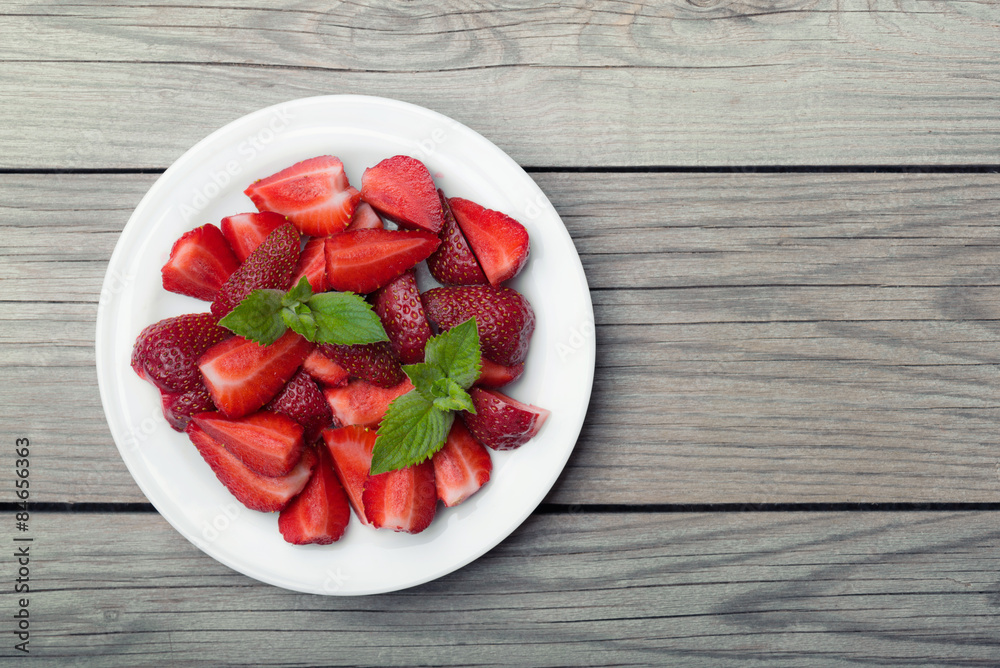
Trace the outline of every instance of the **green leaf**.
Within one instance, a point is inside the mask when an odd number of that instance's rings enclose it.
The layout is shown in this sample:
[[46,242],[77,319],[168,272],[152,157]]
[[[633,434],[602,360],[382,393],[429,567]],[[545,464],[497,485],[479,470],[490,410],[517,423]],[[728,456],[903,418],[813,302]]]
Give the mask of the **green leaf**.
[[437,366],[463,389],[468,389],[478,377],[481,369],[481,355],[480,342],[475,317],[470,319],[430,339],[425,348],[425,362]]
[[285,306],[281,311],[281,316],[285,324],[294,331],[298,333],[310,341],[315,341],[318,327],[310,308],[305,304],[301,303],[297,303],[292,307]]
[[446,378],[444,371],[438,365],[423,363],[417,363],[417,364],[403,365],[402,369],[416,389],[428,399],[432,400],[436,397],[432,393],[431,388],[436,382]]
[[297,304],[305,302],[314,295],[307,277],[303,276],[299,283],[291,288],[282,298],[282,305],[286,307],[294,308]]
[[314,342],[323,343],[352,345],[387,341],[388,337],[377,314],[372,310],[372,306],[357,294],[346,292],[327,292],[313,295],[306,302],[317,327]]
[[278,339],[286,330],[286,324],[279,315],[282,308],[283,293],[279,290],[254,290],[228,314],[220,320],[219,324],[238,335],[264,345],[269,345]]
[[380,424],[373,451],[370,473],[374,475],[418,464],[428,459],[443,446],[455,418],[453,412],[441,410],[419,392],[411,391],[393,400]]
[[476,412],[474,405],[469,394],[453,380],[449,378],[445,378],[434,383],[431,390],[434,397],[433,402],[434,406],[442,410],[464,410],[472,413]]

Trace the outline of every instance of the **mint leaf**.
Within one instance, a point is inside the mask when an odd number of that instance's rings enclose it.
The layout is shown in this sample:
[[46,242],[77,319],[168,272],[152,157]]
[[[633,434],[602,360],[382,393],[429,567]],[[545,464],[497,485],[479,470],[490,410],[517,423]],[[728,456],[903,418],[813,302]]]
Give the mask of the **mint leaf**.
[[279,290],[254,290],[229,313],[219,321],[220,325],[230,330],[235,334],[264,345],[269,345],[278,339],[286,330],[286,325],[278,315],[282,307],[283,293]]
[[441,410],[419,392],[411,391],[392,401],[379,428],[373,451],[370,473],[375,475],[417,464],[428,459],[443,446],[455,417],[453,412]]
[[306,302],[314,294],[312,290],[307,277],[303,276],[299,283],[291,288],[282,298],[282,306],[293,308],[298,304],[302,302]]
[[350,292],[327,292],[313,295],[305,302],[317,327],[313,341],[317,343],[325,343],[350,345],[371,343],[389,340],[378,316],[373,310],[371,305],[358,295]]
[[297,302],[292,306],[286,306],[281,309],[281,317],[284,323],[291,329],[304,337],[310,341],[316,341],[318,326],[312,313],[310,308],[305,304]]
[[431,390],[432,385],[438,381],[446,378],[444,371],[438,365],[423,363],[417,363],[417,364],[403,365],[402,369],[416,389],[428,399],[432,401],[435,397]]
[[439,367],[447,377],[453,380],[463,389],[468,389],[478,377],[481,369],[481,357],[480,342],[475,317],[470,319],[430,339],[425,348],[425,362]]
[[431,388],[431,392],[434,396],[433,405],[442,410],[462,410],[474,413],[476,412],[472,401],[470,395],[453,380],[449,378],[444,378],[434,383]]

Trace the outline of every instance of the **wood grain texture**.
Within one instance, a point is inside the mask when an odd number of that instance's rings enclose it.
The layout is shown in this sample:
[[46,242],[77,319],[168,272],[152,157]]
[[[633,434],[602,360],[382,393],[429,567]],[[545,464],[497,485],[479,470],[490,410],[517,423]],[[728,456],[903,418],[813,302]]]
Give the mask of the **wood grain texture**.
[[165,167],[195,142],[231,120],[260,107],[310,95],[348,93],[383,95],[427,106],[459,120],[490,138],[521,164],[568,166],[619,165],[905,164],[1000,163],[1000,120],[995,112],[1000,93],[996,72],[1000,66],[1000,12],[994,4],[968,1],[674,0],[664,3],[596,2],[534,6],[523,3],[436,3],[336,3],[327,9],[303,2],[223,2],[201,7],[175,1],[134,4],[10,2],[0,17],[0,107],[6,121],[0,129],[0,168]]

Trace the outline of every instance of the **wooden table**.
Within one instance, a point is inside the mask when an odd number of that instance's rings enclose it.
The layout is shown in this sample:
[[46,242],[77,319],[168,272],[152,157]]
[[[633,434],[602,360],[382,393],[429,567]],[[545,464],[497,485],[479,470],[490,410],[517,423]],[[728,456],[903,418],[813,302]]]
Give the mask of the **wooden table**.
[[[0,353],[4,456],[2,657],[17,656],[15,524],[15,438],[30,438],[30,654],[41,665],[349,665],[676,665],[680,666],[995,665],[1000,661],[1000,366],[1000,174],[1000,9],[975,1],[689,0],[555,4],[368,3],[245,2],[119,4],[7,0],[0,16],[0,235],[2,239]],[[569,465],[545,503],[511,537],[478,561],[436,582],[394,594],[354,599],[286,592],[232,572],[184,540],[154,511],[131,479],[110,437],[96,387],[93,340],[98,297],[109,257],[128,215],[165,167],[207,133],[252,110],[298,97],[336,93],[376,94],[422,104],[467,124],[503,148],[537,180],[565,221],[583,259],[597,313],[597,371],[590,413]]]

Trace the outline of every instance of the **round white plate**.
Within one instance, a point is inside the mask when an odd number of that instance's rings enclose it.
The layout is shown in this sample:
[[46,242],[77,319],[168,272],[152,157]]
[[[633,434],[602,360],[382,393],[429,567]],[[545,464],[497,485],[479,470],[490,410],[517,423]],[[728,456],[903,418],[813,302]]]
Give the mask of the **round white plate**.
[[[588,405],[593,380],[595,349],[593,310],[581,262],[565,226],[538,186],[510,157],[478,133],[441,114],[403,102],[368,96],[325,96],[297,100],[257,111],[225,126],[191,148],[160,177],[139,204],[124,229],[109,263],[97,315],[96,356],[101,398],[114,440],[131,474],[152,504],[181,534],[213,558],[250,577],[291,590],[330,595],[358,595],[392,591],[424,583],[454,571],[488,551],[520,525],[544,498],[561,472],[577,440]],[[248,184],[301,160],[326,153],[341,157],[352,184],[359,187],[362,170],[391,155],[408,154],[423,160],[446,195],[468,198],[517,218],[529,229],[532,253],[523,272],[510,283],[531,301],[538,319],[523,377],[504,390],[516,399],[549,409],[552,415],[536,437],[516,451],[493,453],[493,479],[470,500],[450,510],[442,507],[430,528],[417,535],[373,530],[353,518],[343,539],[331,546],[294,546],[284,542],[277,528],[277,515],[246,510],[219,482],[184,434],[173,431],[162,417],[157,389],[137,377],[130,367],[131,348],[142,328],[165,317],[208,310],[208,303],[163,291],[159,272],[175,239],[194,227],[256,208],[242,192]]]

